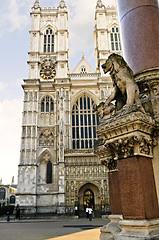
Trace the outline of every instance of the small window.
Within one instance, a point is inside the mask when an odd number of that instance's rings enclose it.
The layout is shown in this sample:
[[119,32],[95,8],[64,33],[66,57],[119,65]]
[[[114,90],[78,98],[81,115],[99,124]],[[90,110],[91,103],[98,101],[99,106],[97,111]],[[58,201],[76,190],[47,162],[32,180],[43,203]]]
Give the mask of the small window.
[[49,113],[54,112],[54,102],[52,98],[48,96],[47,96],[43,98],[41,102],[41,113]]
[[53,30],[49,28],[48,28],[45,33],[44,36],[44,53],[48,52],[49,53],[53,53],[54,51],[54,37]]
[[15,196],[10,196],[10,204],[15,204]]
[[47,164],[47,171],[46,182],[47,184],[51,184],[52,182],[52,163],[49,161]]
[[110,36],[111,44],[111,50],[114,51],[120,51],[121,50],[120,37],[119,31],[118,27],[113,27],[111,30]]
[[81,68],[81,73],[83,74],[87,73],[86,68],[87,67],[83,66]]
[[0,200],[4,200],[5,199],[6,191],[4,188],[0,188]]

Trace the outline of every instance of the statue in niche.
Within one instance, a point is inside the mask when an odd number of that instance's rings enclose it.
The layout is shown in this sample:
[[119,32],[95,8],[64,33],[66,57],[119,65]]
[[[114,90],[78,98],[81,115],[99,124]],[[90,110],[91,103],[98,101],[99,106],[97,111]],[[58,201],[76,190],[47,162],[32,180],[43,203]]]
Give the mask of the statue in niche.
[[[139,89],[137,85],[134,80],[133,73],[133,72],[127,64],[123,58],[123,57],[117,54],[114,53],[110,55],[106,61],[102,66],[104,73],[110,72],[110,75],[112,79],[114,88],[112,93],[111,94],[105,102],[98,105],[96,111],[99,115],[100,118],[102,118],[106,115],[110,115],[109,116],[113,114],[124,107],[128,107],[134,104],[142,108],[141,103],[139,97]],[[111,102],[115,101],[115,105]]]

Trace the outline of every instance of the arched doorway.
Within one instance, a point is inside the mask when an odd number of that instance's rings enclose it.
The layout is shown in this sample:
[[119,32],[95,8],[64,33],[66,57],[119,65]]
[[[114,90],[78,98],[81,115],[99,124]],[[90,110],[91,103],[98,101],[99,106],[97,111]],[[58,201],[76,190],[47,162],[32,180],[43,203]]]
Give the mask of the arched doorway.
[[88,207],[92,207],[92,204],[95,211],[96,210],[100,210],[101,207],[100,194],[99,188],[94,184],[92,183],[84,183],[79,189],[78,194],[79,206],[79,210],[81,211],[85,211],[86,206],[88,205]]
[[84,211],[87,207],[91,208],[92,206],[94,210],[94,193],[91,189],[87,189],[84,193],[83,199],[84,209]]

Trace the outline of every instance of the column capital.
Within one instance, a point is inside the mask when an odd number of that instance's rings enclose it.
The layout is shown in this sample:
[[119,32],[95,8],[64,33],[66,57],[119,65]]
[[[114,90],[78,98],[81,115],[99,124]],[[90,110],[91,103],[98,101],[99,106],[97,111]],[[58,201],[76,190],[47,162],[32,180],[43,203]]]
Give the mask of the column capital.
[[105,158],[109,159],[114,156],[114,160],[125,158],[132,156],[139,155],[148,157],[153,158],[152,150],[153,152],[153,147],[157,145],[156,132],[157,130],[155,120],[148,114],[144,112],[134,105],[128,107],[121,111],[118,111],[115,116],[111,117],[107,119],[103,119],[101,120],[97,130],[98,136],[104,140],[104,144],[102,152],[100,149],[100,158],[102,159],[101,154]]

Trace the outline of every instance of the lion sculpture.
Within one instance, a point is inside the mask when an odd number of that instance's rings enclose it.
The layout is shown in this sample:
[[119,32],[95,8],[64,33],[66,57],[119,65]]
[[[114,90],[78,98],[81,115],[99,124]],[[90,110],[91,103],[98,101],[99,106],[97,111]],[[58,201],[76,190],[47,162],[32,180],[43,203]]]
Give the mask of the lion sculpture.
[[134,80],[133,73],[133,72],[127,64],[123,58],[123,57],[117,54],[114,53],[110,55],[106,61],[102,66],[103,69],[105,74],[109,71],[113,82],[114,88],[113,92],[111,94],[106,101],[104,107],[107,108],[110,104],[112,101],[116,100],[115,104],[116,110],[120,110],[123,106],[129,106],[133,104],[139,105],[141,106],[140,100],[139,97],[139,89],[137,85]]

